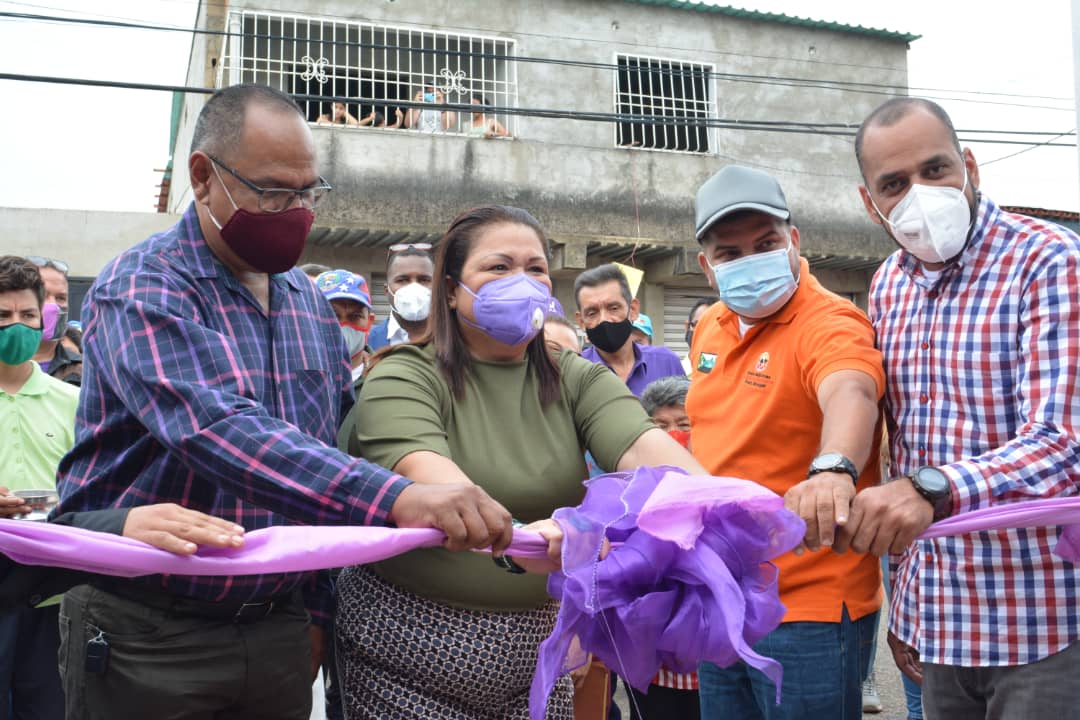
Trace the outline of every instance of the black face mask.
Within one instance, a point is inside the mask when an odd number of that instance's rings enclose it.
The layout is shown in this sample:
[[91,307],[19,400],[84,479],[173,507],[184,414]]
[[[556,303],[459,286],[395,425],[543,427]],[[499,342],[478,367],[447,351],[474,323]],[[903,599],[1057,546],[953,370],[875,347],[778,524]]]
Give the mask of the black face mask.
[[631,320],[628,318],[620,322],[603,321],[592,328],[586,330],[586,334],[590,342],[600,350],[609,353],[614,353],[623,347],[632,332],[633,326]]

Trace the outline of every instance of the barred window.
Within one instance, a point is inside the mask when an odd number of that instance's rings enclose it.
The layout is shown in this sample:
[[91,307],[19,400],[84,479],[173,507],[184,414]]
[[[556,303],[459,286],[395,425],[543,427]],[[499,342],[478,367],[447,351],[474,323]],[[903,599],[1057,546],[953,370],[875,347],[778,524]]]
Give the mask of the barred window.
[[[510,59],[514,48],[510,40],[272,13],[243,11],[230,13],[228,45],[221,71],[222,85],[250,82],[269,85],[296,97],[309,122],[342,125],[371,125],[425,132],[474,133],[474,127],[489,126],[492,119],[515,135],[515,117],[495,108],[516,107],[516,69]],[[484,107],[475,114],[469,112],[411,109],[401,104],[408,101],[471,104]],[[332,97],[348,99],[343,108],[335,109]]]
[[616,125],[616,146],[705,153],[710,152],[712,131],[702,122],[714,117],[712,66],[679,61],[634,56],[618,55],[617,66],[615,109],[623,120]]

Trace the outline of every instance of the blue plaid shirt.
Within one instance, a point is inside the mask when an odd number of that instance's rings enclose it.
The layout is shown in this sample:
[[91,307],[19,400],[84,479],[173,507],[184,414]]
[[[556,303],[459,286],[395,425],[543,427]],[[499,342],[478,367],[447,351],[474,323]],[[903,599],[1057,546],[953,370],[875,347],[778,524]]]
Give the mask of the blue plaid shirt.
[[[331,308],[298,269],[271,277],[269,313],[208,249],[192,204],[175,226],[133,247],[107,265],[88,292],[83,306],[85,364],[74,446],[59,467],[60,512],[172,502],[235,522],[250,530],[289,523],[371,525],[385,523],[392,504],[408,481],[394,473],[334,449],[337,427],[354,402],[346,346]],[[212,601],[247,601],[285,593],[310,584],[312,574],[272,574],[236,577],[159,576],[155,581],[172,593]]]

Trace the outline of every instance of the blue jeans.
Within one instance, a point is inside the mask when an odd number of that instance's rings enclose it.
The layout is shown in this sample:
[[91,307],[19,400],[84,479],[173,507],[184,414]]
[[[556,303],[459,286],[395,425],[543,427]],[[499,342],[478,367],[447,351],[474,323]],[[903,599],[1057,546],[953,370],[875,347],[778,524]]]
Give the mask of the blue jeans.
[[775,686],[765,675],[741,662],[724,669],[705,662],[698,668],[702,720],[817,720],[824,717],[833,720],[858,720],[862,717],[861,702],[861,666],[875,626],[877,612],[851,622],[845,607],[840,623],[812,622],[795,622],[783,624],[755,645],[754,650],[781,663],[783,672],[781,705],[775,704]]

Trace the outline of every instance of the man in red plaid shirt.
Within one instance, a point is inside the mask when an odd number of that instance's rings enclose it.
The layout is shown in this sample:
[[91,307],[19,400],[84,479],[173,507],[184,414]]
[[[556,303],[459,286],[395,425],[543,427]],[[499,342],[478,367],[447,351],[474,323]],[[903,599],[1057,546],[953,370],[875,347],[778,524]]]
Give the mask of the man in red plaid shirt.
[[1076,672],[1080,665],[1080,609],[1077,604],[1080,570],[1052,553],[1062,528],[1038,527],[985,532],[912,542],[935,519],[995,505],[1077,495],[1080,480],[1080,237],[1063,227],[1003,211],[979,189],[979,168],[970,149],[962,150],[948,115],[932,101],[899,97],[883,104],[865,120],[856,137],[856,153],[865,184],[860,191],[869,216],[901,246],[877,271],[870,290],[870,314],[885,361],[894,481],[856,495],[848,525],[842,529],[835,548],[893,554],[894,581],[889,642],[901,670],[922,683],[926,717],[955,719],[1072,717],[1080,703]]

